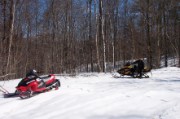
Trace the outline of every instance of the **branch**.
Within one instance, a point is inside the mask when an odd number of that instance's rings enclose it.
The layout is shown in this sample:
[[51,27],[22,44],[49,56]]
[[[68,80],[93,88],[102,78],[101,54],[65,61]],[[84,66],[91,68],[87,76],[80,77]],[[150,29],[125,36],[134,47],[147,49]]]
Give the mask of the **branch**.
[[7,74],[0,76],[0,78],[4,78],[11,75],[15,75],[15,73],[9,73],[11,74]]

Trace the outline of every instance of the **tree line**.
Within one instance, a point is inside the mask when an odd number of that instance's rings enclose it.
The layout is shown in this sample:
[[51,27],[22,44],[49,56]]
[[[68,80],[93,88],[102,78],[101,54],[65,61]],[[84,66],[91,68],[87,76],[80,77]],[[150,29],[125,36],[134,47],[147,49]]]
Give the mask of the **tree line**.
[[29,69],[35,68],[43,74],[52,73],[64,73],[87,72],[105,72],[115,70],[121,66],[127,61],[140,58],[144,58],[147,62],[147,66],[151,68],[157,68],[170,65],[167,59],[172,59],[173,65],[180,66],[180,5],[179,0],[1,0],[0,5],[0,77],[11,73],[15,78],[24,76]]

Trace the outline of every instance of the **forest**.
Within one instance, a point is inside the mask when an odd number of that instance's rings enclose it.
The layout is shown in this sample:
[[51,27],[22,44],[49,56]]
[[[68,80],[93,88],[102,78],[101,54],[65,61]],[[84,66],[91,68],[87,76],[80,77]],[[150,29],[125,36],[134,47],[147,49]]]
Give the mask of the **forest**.
[[29,69],[35,69],[42,74],[57,73],[55,74],[67,73],[92,72],[108,72],[117,70],[117,69],[128,61],[140,58],[144,58],[148,67],[153,68],[167,67],[170,65],[167,59],[172,59],[174,62],[173,66],[180,67],[180,4],[179,0],[0,0],[0,75],[2,79],[6,76],[16,78],[23,77]]

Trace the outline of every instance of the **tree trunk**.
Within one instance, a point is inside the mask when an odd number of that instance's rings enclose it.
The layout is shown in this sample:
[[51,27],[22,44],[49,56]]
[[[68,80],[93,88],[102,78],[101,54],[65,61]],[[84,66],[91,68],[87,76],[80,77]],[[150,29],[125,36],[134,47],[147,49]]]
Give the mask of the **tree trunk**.
[[147,44],[148,50],[147,48],[148,52],[147,50],[148,54],[148,63],[150,68],[152,68],[152,53],[151,44],[150,31],[150,20],[149,16],[150,4],[149,0],[147,0],[147,4],[146,17],[146,30],[147,40]]
[[98,18],[98,13],[96,8],[97,2],[98,1],[94,0],[95,5],[94,10],[96,14],[96,36],[95,40],[96,46],[96,54],[97,62],[98,72],[101,72],[102,70],[100,63],[100,59],[99,50],[98,40],[99,28],[100,30],[99,23],[99,18],[98,20],[99,16]]
[[99,40],[102,40],[103,44],[103,72],[106,72],[106,48],[105,37],[104,28],[105,20],[102,13],[103,13],[103,4],[102,0],[100,0],[99,3],[99,11],[100,17],[99,15],[100,19],[100,28],[101,26],[100,31],[101,29],[100,34],[101,38],[100,36],[101,39]]
[[166,21],[167,23],[165,13],[165,3],[163,3],[164,7],[163,5],[163,24],[164,22],[163,27],[164,25],[163,32],[164,30],[163,35],[164,40],[163,38],[164,42],[165,54],[164,53],[165,56],[164,57],[165,67],[169,66],[168,65],[168,51],[167,40],[166,35],[167,31],[165,30],[167,30],[167,26]]
[[162,21],[161,16],[162,18],[162,11],[161,13],[162,9],[161,1],[158,5],[158,9],[159,13],[157,17],[157,63],[156,67],[159,68],[161,64],[161,45],[160,45],[162,41],[161,39],[162,39],[161,35],[162,37]]
[[6,42],[6,31],[7,33],[6,28],[6,14],[7,10],[6,9],[7,5],[6,4],[6,0],[3,0],[2,4],[2,8],[3,22],[3,27],[2,40],[0,40],[0,64],[1,62],[0,70],[0,74],[1,74],[5,75],[6,71],[5,72],[6,68],[6,62],[3,61],[6,61],[6,55],[7,57],[6,50],[7,46],[5,42]]
[[55,20],[55,11],[54,4],[54,0],[52,0],[52,26],[53,24],[52,29],[52,40],[51,49],[52,47],[51,52],[51,73],[54,73],[54,68],[55,60],[55,56],[54,58],[55,52],[54,54],[55,50],[54,48],[55,46],[55,27],[56,29]]
[[[178,44],[179,48],[179,56],[178,54],[179,62],[179,68],[180,66],[180,40],[178,40],[179,46]],[[178,30],[180,33],[180,23],[178,24],[179,28],[178,26]],[[180,34],[178,33],[177,39],[180,39]]]
[[92,5],[92,0],[89,0],[88,5],[88,11],[89,17],[88,21],[89,25],[88,24],[89,28],[89,37],[90,47],[89,45],[90,49],[90,56],[91,62],[90,60],[91,64],[91,72],[95,71],[94,70],[93,63],[93,51],[92,44],[93,46],[92,37],[92,27],[91,23],[92,25],[91,21],[92,11],[91,13]]
[[9,26],[10,24],[9,31],[9,42],[8,53],[7,62],[6,69],[6,73],[7,75],[10,71],[11,73],[11,63],[10,65],[11,59],[11,50],[13,38],[14,23],[15,15],[15,1],[13,0],[11,1],[10,12],[10,22]]

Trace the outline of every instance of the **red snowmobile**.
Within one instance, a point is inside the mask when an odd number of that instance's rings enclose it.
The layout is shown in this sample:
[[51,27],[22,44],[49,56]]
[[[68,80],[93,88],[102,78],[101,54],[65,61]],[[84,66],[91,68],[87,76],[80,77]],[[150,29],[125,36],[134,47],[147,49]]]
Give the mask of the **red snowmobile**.
[[37,94],[45,92],[50,90],[54,88],[55,89],[57,90],[60,86],[61,85],[59,80],[55,78],[55,75],[54,74],[50,74],[50,75],[43,77],[41,77],[41,80],[43,80],[44,84],[45,85],[41,86],[39,85],[39,81],[36,80],[38,79],[31,79],[25,78],[21,80],[16,88],[16,89],[15,93],[8,93],[3,96],[6,97],[16,97],[18,96],[23,99],[32,97],[33,96]]

